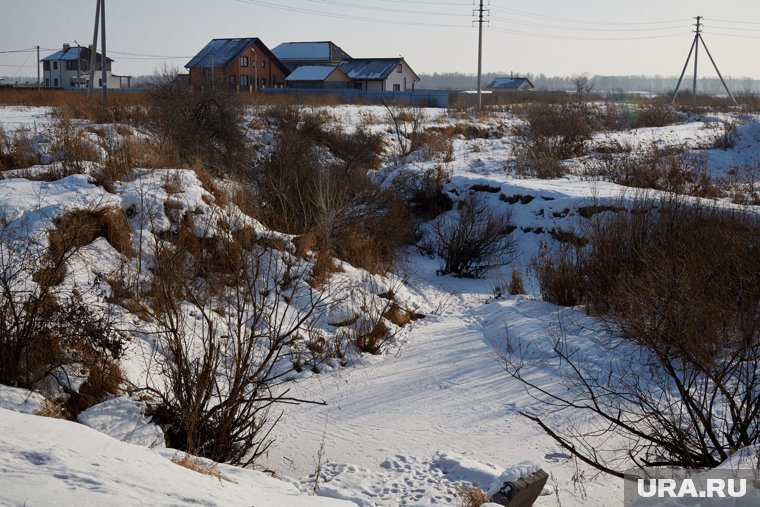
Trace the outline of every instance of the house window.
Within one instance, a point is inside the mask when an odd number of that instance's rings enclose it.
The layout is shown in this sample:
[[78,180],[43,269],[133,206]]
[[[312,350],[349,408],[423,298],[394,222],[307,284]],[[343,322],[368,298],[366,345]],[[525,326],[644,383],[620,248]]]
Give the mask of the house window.
[[402,73],[403,69],[403,66],[400,62],[396,67],[396,73]]
[[240,86],[248,87],[249,85],[249,76],[245,75],[241,75],[240,78]]
[[212,80],[212,72],[211,68],[203,68],[202,73],[203,78],[203,82],[206,84],[210,84]]
[[53,70],[58,70],[58,63],[59,62],[55,61],[53,63]]
[[45,61],[44,63],[43,61],[43,70],[46,71],[50,71],[50,63],[49,61]]
[[60,79],[56,78],[54,80],[54,87],[58,87],[59,85],[59,80]]
[[393,87],[393,91],[396,92],[400,92],[401,90],[401,85],[399,84],[394,84]]
[[48,87],[50,86],[50,80],[49,78],[45,78],[45,86]]
[[248,67],[249,65],[249,58],[246,56],[241,56],[240,59],[240,67]]

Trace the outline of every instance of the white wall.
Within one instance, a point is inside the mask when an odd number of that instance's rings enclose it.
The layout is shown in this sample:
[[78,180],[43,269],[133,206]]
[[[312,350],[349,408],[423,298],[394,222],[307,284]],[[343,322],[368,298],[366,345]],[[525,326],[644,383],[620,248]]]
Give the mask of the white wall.
[[414,74],[406,63],[407,62],[402,61],[402,72],[399,74],[395,68],[386,80],[385,89],[387,91],[393,91],[395,83],[396,84],[400,85],[400,91],[410,91],[413,89],[414,81]]

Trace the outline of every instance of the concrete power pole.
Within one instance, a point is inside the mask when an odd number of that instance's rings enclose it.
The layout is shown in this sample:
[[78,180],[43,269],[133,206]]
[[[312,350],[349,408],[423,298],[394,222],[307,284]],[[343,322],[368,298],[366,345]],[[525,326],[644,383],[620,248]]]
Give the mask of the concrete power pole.
[[479,111],[482,107],[482,93],[481,89],[482,85],[482,57],[483,35],[484,11],[484,0],[479,0],[479,7],[477,12],[478,16],[479,34],[478,53],[477,89],[477,107]]
[[96,10],[94,30],[93,39],[93,43],[91,47],[89,79],[87,96],[88,100],[92,94],[94,86],[94,81],[96,65],[96,59],[98,35],[101,0],[96,0]]
[[701,34],[702,27],[701,22],[703,18],[697,15],[696,20],[696,25],[695,35],[688,55],[674,92],[671,103],[675,103],[677,96],[679,90],[693,52],[695,56],[693,83],[693,99],[696,103],[697,97],[697,83],[698,61],[699,44],[701,43],[707,54],[725,90],[735,105],[737,104],[736,100],[727,85],[714,60],[707,47]]
[[108,86],[107,77],[107,62],[106,39],[106,23],[105,0],[101,0],[101,4],[100,8],[101,12],[101,28],[102,50],[102,63],[101,67],[102,71],[102,99],[104,103],[107,103]]
[[39,93],[41,85],[40,66],[40,46],[38,45],[36,46],[37,58],[37,90]]

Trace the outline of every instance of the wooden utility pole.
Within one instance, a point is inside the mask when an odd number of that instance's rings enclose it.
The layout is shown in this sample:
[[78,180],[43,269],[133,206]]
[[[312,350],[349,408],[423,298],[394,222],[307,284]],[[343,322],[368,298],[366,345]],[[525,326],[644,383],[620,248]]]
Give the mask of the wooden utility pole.
[[40,66],[40,46],[38,45],[36,46],[37,58],[37,90],[39,93],[41,85]]
[[697,15],[696,20],[696,25],[695,35],[684,66],[673,95],[671,103],[675,103],[682,82],[693,52],[695,57],[694,66],[693,87],[692,91],[693,95],[693,99],[696,103],[697,97],[697,83],[698,61],[699,44],[701,43],[707,54],[725,90],[735,105],[737,104],[736,100],[727,85],[714,60],[707,47],[701,34],[702,25],[701,24],[703,17]]

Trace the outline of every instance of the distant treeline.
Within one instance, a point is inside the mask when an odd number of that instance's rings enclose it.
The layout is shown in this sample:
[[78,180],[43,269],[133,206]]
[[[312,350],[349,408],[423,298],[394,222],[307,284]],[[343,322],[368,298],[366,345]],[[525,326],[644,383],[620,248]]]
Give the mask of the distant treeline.
[[[570,76],[548,76],[544,74],[528,74],[514,74],[514,76],[528,77],[538,90],[563,91],[575,91],[577,82],[579,77],[587,77],[591,85],[595,91],[616,91],[662,93],[673,92],[678,80],[677,76],[647,76],[643,75],[615,76],[580,75]],[[421,89],[475,89],[477,85],[476,75],[459,73],[420,74],[421,82],[416,86]],[[727,77],[726,82],[733,93],[760,93],[760,80],[749,78],[735,78]],[[698,90],[703,92],[720,94],[725,92],[719,79],[715,77],[698,79]],[[484,88],[496,77],[511,75],[508,73],[487,73],[482,75],[482,84]],[[690,77],[686,76],[681,86],[682,91],[691,89],[692,81]]]

